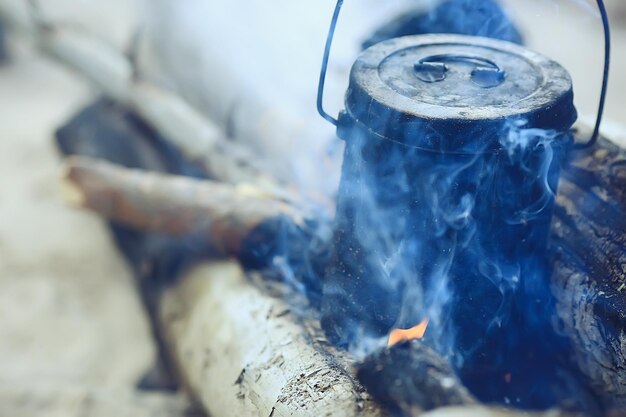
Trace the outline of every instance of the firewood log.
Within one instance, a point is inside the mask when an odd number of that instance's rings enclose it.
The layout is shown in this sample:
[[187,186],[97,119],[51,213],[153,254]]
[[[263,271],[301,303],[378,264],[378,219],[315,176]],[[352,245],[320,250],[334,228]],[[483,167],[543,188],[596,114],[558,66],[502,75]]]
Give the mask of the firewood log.
[[198,235],[203,236],[224,256],[235,256],[249,263],[263,262],[261,258],[268,255],[268,247],[273,246],[281,230],[275,230],[283,225],[302,231],[302,238],[305,239],[305,220],[300,212],[287,204],[274,199],[262,190],[252,185],[233,186],[216,182],[126,168],[103,161],[81,156],[74,156],[67,159],[64,166],[63,185],[67,200],[77,206],[90,209],[109,219],[140,230],[166,233],[173,236]]
[[383,349],[373,354],[357,365],[357,376],[359,380],[377,401],[398,415],[410,417],[416,416],[431,417],[472,417],[514,417],[518,416],[535,417],[575,417],[575,414],[555,410],[543,413],[530,413],[502,407],[491,408],[479,405],[477,400],[468,391],[451,368],[447,360],[421,340],[414,340]]
[[555,268],[552,285],[557,301],[557,306],[562,332],[570,338],[576,349],[576,358],[581,369],[589,379],[592,387],[608,408],[626,409],[626,163],[626,151],[603,138],[594,149],[574,154],[569,167],[564,170],[560,185],[552,231],[552,244],[555,254]]
[[253,286],[246,278],[238,265],[231,262],[199,265],[176,285],[166,291],[161,300],[161,322],[165,329],[169,344],[182,372],[186,386],[196,393],[211,415],[217,417],[242,416],[276,417],[283,416],[308,416],[367,417],[385,415],[370,398],[348,369],[351,362],[347,355],[328,346],[315,320],[300,319],[294,312],[293,306]]
[[425,411],[452,405],[474,405],[478,402],[467,390],[455,374],[447,360],[420,340],[408,341],[382,350],[370,356],[358,366],[357,376],[374,398],[394,411],[406,415],[418,415],[418,410]]

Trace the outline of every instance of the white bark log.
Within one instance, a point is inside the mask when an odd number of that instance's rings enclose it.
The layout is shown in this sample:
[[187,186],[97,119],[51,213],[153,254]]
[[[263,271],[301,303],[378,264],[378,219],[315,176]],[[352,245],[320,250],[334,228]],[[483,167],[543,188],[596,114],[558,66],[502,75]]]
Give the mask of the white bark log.
[[356,416],[382,416],[381,412],[357,383],[348,371],[350,363],[344,354],[334,351],[326,345],[323,336],[307,323],[303,326],[284,301],[269,296],[248,282],[236,263],[217,263],[197,267],[178,285],[167,292],[162,301],[162,320],[185,382],[204,404],[211,416],[267,417],[300,416],[320,417],[325,416],[351,417]]

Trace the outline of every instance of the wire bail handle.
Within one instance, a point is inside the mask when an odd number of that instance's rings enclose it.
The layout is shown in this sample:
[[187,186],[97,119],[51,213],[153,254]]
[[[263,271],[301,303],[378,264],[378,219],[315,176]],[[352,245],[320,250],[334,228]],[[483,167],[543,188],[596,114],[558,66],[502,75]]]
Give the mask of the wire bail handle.
[[[596,121],[591,138],[585,143],[580,143],[575,145],[575,149],[583,149],[593,146],[598,140],[601,122],[603,117],[609,78],[611,47],[610,25],[605,5],[603,0],[597,0],[597,4],[599,9],[604,31],[605,45],[605,53],[602,86]],[[333,15],[326,43],[320,74],[317,99],[317,108],[320,115],[326,120],[338,127],[339,121],[326,112],[323,107],[323,97],[329,58],[338,19],[344,0],[338,0]]]

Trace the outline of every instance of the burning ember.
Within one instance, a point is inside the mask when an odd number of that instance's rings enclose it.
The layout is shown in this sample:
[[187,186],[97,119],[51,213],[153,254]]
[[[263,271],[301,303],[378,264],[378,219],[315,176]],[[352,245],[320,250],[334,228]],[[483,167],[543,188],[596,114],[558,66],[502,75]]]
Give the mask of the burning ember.
[[394,329],[390,332],[388,340],[388,346],[392,346],[397,344],[401,342],[414,340],[423,338],[426,331],[429,323],[429,319],[425,319],[417,325],[409,329]]

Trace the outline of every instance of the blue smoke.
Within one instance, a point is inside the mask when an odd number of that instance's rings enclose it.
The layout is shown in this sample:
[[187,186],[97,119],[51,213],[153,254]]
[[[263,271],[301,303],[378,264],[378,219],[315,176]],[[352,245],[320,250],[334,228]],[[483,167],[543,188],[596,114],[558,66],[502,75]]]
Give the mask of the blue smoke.
[[494,0],[447,0],[426,13],[421,11],[404,14],[381,28],[363,43],[363,47],[367,48],[382,41],[401,36],[435,33],[445,33],[489,37],[521,44],[524,40],[512,21]]

